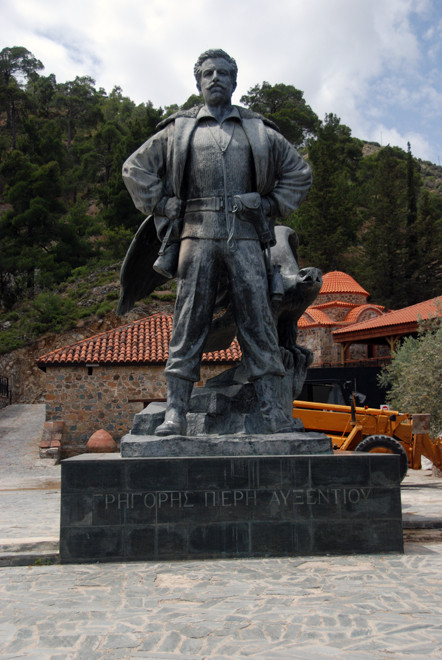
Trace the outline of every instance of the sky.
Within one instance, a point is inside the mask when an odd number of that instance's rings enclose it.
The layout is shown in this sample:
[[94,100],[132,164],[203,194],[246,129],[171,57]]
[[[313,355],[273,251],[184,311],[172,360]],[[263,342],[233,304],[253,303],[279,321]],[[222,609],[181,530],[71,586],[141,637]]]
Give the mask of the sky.
[[200,53],[210,48],[222,48],[235,58],[239,67],[238,84],[232,102],[239,104],[241,96],[253,86],[264,82],[292,85],[303,91],[306,102],[322,120],[326,113],[334,113],[350,128],[354,137],[406,149],[409,141],[414,156],[440,164],[442,157],[442,0],[57,0],[0,0],[0,48],[23,45],[46,66],[41,75],[55,74],[58,83],[88,74],[109,94],[116,85],[136,103],[151,101],[155,108],[184,103],[196,90],[192,67]]

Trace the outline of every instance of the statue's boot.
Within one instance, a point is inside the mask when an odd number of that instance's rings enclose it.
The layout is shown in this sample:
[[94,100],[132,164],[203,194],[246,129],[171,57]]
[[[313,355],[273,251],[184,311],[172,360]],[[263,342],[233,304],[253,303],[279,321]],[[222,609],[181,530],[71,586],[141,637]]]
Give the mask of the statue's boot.
[[292,417],[287,414],[282,403],[283,399],[281,393],[282,377],[274,375],[268,375],[259,379],[254,382],[255,389],[258,399],[262,416],[265,424],[264,433],[273,433],[290,432],[294,430],[295,426]]
[[162,275],[168,279],[172,279],[176,276],[179,256],[180,246],[180,242],[174,242],[169,244],[162,254],[160,254],[152,266],[153,270]]
[[167,376],[167,404],[164,422],[155,430],[155,435],[161,436],[178,435],[186,435],[186,415],[193,386],[193,382],[174,376]]

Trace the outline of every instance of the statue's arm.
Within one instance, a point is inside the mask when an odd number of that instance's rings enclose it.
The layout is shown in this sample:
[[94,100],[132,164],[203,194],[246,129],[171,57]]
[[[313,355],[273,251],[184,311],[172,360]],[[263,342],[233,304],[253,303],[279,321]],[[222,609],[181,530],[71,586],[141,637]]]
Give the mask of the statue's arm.
[[169,128],[167,127],[148,140],[127,159],[123,166],[122,175],[125,184],[137,209],[147,215],[152,214],[156,208],[166,203],[168,195],[165,186],[165,179],[167,160],[167,147]]
[[307,195],[312,182],[312,174],[310,166],[299,154],[295,148],[280,134],[270,129],[268,130],[271,147],[271,152],[274,171],[274,178],[275,184],[272,190],[264,198],[267,202],[270,213],[273,217],[285,218],[298,208]]

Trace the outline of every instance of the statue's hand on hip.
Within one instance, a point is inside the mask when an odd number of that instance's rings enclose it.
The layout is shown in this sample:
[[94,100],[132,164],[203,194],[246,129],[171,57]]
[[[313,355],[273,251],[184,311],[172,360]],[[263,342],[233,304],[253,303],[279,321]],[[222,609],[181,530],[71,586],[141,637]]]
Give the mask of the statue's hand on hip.
[[166,203],[164,209],[164,213],[166,217],[170,220],[175,220],[181,217],[182,213],[182,205],[183,207],[182,201],[176,197],[170,197]]

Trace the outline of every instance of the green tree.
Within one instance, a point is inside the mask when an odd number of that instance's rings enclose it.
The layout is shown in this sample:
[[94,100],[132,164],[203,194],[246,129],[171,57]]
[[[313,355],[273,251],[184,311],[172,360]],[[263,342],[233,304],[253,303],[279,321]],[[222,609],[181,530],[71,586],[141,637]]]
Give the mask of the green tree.
[[366,158],[361,165],[360,178],[360,191],[359,232],[355,266],[356,275],[371,294],[373,300],[390,308],[400,308],[408,305],[406,276],[408,251],[407,246],[407,223],[408,211],[407,188],[407,156],[403,150],[388,146],[381,149],[375,154]]
[[150,102],[138,107],[134,117],[127,125],[123,138],[113,145],[113,160],[107,181],[97,189],[101,209],[100,216],[107,228],[114,229],[118,228],[137,229],[143,219],[142,214],[136,210],[122,180],[121,171],[124,162],[130,154],[134,151],[154,133],[157,125],[163,117],[163,113],[161,109],[156,110]]
[[83,130],[92,128],[102,116],[100,105],[100,101],[101,95],[94,89],[95,81],[89,76],[85,76],[81,77],[77,76],[74,80],[58,85],[58,91],[56,97],[56,102],[61,112],[61,115],[66,132],[66,150],[70,151],[73,139],[77,132]]
[[[92,141],[92,149],[86,157],[88,163],[89,177],[93,176],[95,180],[102,180],[106,185],[109,181],[112,170],[115,164],[115,155],[125,136],[123,129],[116,121],[109,121],[100,125],[94,135]],[[118,175],[122,174],[120,169]]]
[[417,338],[407,337],[396,352],[390,365],[383,368],[380,377],[380,384],[388,389],[387,400],[395,409],[415,414],[424,413],[431,413],[431,430],[435,436],[442,431],[442,380],[440,376],[442,372],[442,328],[439,318],[421,325]]
[[123,96],[121,87],[115,86],[109,95],[102,98],[102,109],[103,117],[105,122],[114,122],[124,126],[131,120],[136,112],[136,105],[132,100],[127,97]]
[[417,208],[416,229],[417,260],[416,269],[413,280],[415,289],[414,298],[417,302],[432,298],[438,295],[442,289],[442,199],[431,193],[427,189],[422,189]]
[[32,162],[39,164],[43,164],[49,161],[57,161],[62,170],[66,167],[67,159],[66,151],[63,144],[61,127],[55,119],[47,119],[34,115],[28,117],[23,123],[23,130],[17,142],[17,149],[24,154],[28,155]]
[[17,83],[22,83],[31,76],[35,72],[44,68],[42,63],[29,51],[23,47],[7,47],[0,51],[0,76],[2,83],[8,85],[12,78],[15,78]]
[[54,239],[49,250],[45,251],[41,261],[41,267],[37,276],[38,288],[49,289],[68,278],[73,269],[83,266],[89,263],[99,255],[101,234],[103,229],[98,221],[88,213],[86,201],[80,201],[69,207],[68,212],[59,218],[53,235]]
[[334,115],[327,115],[317,130],[317,136],[307,141],[308,157],[313,173],[313,183],[306,200],[292,217],[291,222],[298,234],[300,241],[300,256],[306,262],[319,268],[324,272],[346,269],[346,252],[354,240],[356,228],[357,188],[357,173],[362,154],[361,142],[353,139],[349,128],[341,124],[339,119]]
[[280,83],[272,86],[265,80],[261,85],[257,84],[241,97],[240,102],[254,111],[263,115],[277,124],[284,136],[297,147],[301,146],[307,137],[315,133],[318,126],[318,117],[306,103],[303,97],[303,92],[290,85]]
[[56,77],[53,73],[48,76],[43,76],[32,74],[29,78],[26,89],[36,115],[48,119],[54,114],[55,110],[54,106],[57,89]]
[[0,50],[0,109],[6,110],[6,128],[10,131],[12,148],[16,149],[17,132],[17,128],[20,115],[23,114],[28,102],[27,96],[23,90],[24,85],[30,76],[37,75],[37,71],[43,69],[43,64],[29,51],[23,47],[8,47]]
[[62,332],[73,325],[77,317],[77,310],[73,301],[62,297],[52,292],[44,292],[37,295],[31,304],[33,313],[30,321],[25,324],[25,330],[29,338],[33,338],[49,331],[54,332]]
[[59,200],[60,192],[60,172],[58,163],[50,162],[39,166],[30,162],[29,158],[16,151],[9,153],[0,170],[8,181],[5,198],[13,208],[0,216],[0,239],[8,238],[10,266],[13,276],[24,277],[25,287],[28,292],[33,292],[36,272],[43,266],[44,255],[52,250],[54,241],[57,237],[57,226],[58,218],[65,210]]
[[417,161],[413,158],[409,141],[407,144],[407,209],[406,232],[406,256],[405,273],[406,295],[408,304],[411,305],[420,301],[417,283],[420,262],[418,250],[417,221],[417,209],[419,190],[422,184],[418,169]]

